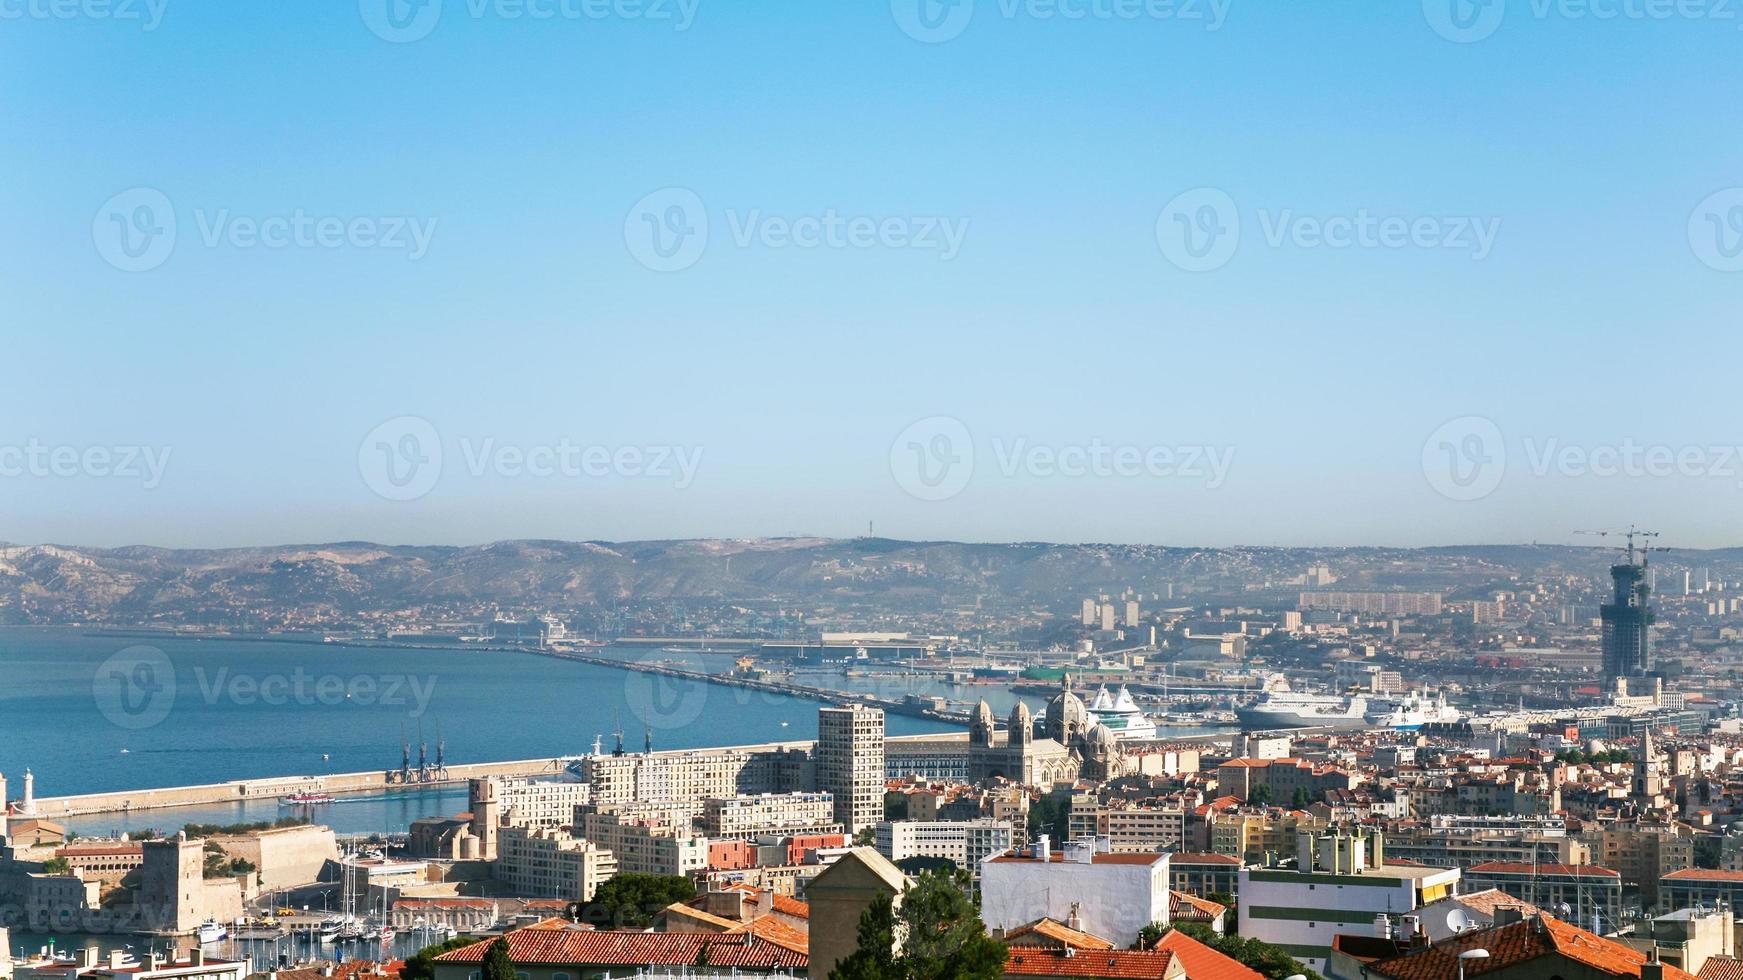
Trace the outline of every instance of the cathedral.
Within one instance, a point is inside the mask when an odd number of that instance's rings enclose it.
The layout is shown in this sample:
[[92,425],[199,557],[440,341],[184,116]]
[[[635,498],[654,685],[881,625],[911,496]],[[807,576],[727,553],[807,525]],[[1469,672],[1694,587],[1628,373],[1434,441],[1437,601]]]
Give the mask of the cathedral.
[[1027,785],[1040,786],[1074,782],[1081,778],[1104,782],[1128,771],[1128,763],[1111,729],[1095,721],[1082,700],[1070,690],[1070,675],[1064,676],[1060,692],[1047,705],[1039,736],[1029,707],[1019,701],[1010,714],[1006,731],[1001,738],[991,707],[983,700],[977,706],[971,723],[969,741],[969,774],[971,781],[982,782],[1001,777]]

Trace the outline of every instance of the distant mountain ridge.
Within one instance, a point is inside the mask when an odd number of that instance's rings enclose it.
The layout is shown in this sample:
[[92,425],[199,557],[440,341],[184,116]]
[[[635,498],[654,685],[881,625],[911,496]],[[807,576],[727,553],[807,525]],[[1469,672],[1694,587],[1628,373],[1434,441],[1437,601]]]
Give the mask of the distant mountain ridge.
[[[1132,587],[1154,592],[1167,583],[1225,584],[1236,593],[1248,582],[1282,583],[1314,563],[1326,562],[1345,579],[1338,587],[1451,589],[1549,571],[1598,576],[1611,558],[1610,550],[1542,544],[1425,548],[1191,548],[1154,545],[916,542],[881,539],[773,538],[617,542],[521,540],[473,546],[395,546],[358,542],[205,550],[133,546],[113,549],[0,545],[0,623],[218,623],[243,611],[335,617],[486,602],[508,608],[561,610],[619,601],[705,599],[737,602],[826,603],[937,609],[954,604],[1065,604],[1098,590]],[[1743,561],[1743,549],[1693,553],[1716,568]]]

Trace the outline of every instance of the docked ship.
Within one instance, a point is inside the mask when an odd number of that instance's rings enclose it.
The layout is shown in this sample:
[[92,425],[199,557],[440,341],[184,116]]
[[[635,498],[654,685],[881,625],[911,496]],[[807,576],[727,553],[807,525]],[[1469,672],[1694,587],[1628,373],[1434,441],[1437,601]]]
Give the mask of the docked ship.
[[1410,692],[1402,698],[1377,702],[1367,716],[1368,723],[1374,727],[1386,727],[1406,731],[1418,730],[1426,724],[1454,724],[1464,719],[1464,712],[1448,704],[1443,691],[1431,697],[1425,692]]
[[1157,728],[1134,701],[1127,688],[1122,685],[1116,694],[1110,694],[1105,686],[1100,688],[1088,706],[1091,726],[1098,723],[1106,726],[1118,740],[1151,739],[1157,737]]
[[1309,728],[1358,729],[1368,727],[1369,704],[1364,696],[1315,695],[1290,692],[1276,692],[1267,695],[1253,706],[1236,709],[1236,715],[1243,728],[1250,730]]

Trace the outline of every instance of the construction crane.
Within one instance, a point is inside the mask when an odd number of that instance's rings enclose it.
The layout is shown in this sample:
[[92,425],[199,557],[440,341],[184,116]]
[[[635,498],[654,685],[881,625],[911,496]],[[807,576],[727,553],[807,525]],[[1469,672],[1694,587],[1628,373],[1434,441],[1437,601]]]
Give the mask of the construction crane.
[[[1638,552],[1642,566],[1646,563],[1649,553],[1654,552],[1668,552],[1671,548],[1650,544],[1651,540],[1661,536],[1661,532],[1643,530],[1631,524],[1628,528],[1610,529],[1584,530],[1573,532],[1577,535],[1589,535],[1601,537],[1618,536],[1626,538],[1626,545],[1618,549],[1626,553],[1627,564],[1632,565],[1636,563],[1635,557]],[[1637,538],[1642,543],[1636,544]]]

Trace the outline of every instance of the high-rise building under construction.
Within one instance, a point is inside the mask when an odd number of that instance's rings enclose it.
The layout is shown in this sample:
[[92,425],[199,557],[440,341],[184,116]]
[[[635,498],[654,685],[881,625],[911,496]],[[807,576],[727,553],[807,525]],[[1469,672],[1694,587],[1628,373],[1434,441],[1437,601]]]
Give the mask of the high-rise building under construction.
[[1654,612],[1648,601],[1652,591],[1649,585],[1646,550],[1640,550],[1638,564],[1631,539],[1626,562],[1610,567],[1614,588],[1613,601],[1601,606],[1603,668],[1607,680],[1613,685],[1618,678],[1644,677],[1654,670],[1649,630],[1654,620]]

